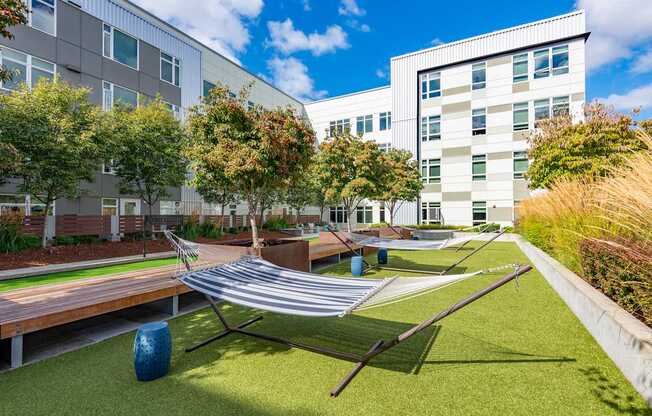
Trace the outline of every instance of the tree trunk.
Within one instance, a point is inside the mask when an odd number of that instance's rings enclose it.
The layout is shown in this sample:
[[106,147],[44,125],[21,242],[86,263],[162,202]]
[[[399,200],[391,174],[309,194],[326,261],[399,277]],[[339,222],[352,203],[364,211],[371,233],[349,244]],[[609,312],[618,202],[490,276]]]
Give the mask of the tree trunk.
[[352,222],[352,213],[348,206],[345,205],[345,209],[347,214],[347,230],[350,234],[351,233],[353,232],[352,227],[351,220]]
[[321,204],[323,205],[320,205],[320,216],[319,223],[324,222],[323,217],[323,213],[325,208],[325,204]]
[[45,209],[44,216],[45,214],[42,236],[42,248],[46,248],[47,244],[47,233],[49,218],[49,209],[51,205],[51,202],[49,198],[48,199],[45,205]]
[[250,208],[249,213],[252,237],[252,247],[258,250],[259,251],[260,250],[260,246],[258,238],[258,230],[256,222],[256,210]]
[[295,208],[296,210],[296,224],[294,225],[298,226],[300,221],[300,212],[301,212],[300,208]]
[[221,208],[220,223],[220,233],[223,234],[224,234],[224,223],[225,205],[227,204],[221,204]]

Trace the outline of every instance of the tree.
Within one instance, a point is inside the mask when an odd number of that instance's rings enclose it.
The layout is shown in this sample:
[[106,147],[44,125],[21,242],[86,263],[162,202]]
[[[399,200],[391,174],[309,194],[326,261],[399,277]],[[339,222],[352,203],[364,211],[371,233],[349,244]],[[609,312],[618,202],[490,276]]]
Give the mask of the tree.
[[374,141],[365,141],[346,132],[323,142],[320,146],[320,150],[317,157],[318,180],[325,186],[324,193],[327,201],[337,201],[343,205],[348,217],[347,221],[348,231],[352,232],[351,221],[351,216],[364,199],[379,199],[382,189],[380,181],[384,174],[385,167],[381,161],[381,153]]
[[187,164],[183,154],[186,138],[184,130],[179,122],[161,99],[157,98],[148,104],[133,108],[117,104],[112,110],[109,117],[114,127],[114,134],[112,146],[112,162],[119,181],[119,188],[121,193],[137,196],[148,206],[148,216],[152,216],[152,207],[163,198],[169,195],[168,188],[182,186],[186,178]]
[[598,102],[586,107],[586,121],[574,124],[570,115],[562,115],[539,122],[538,127],[529,137],[530,147],[529,156],[533,161],[526,174],[532,188],[548,188],[561,178],[591,178],[607,176],[612,168],[623,164],[627,155],[645,148],[644,144],[634,133],[631,117],[615,113]]
[[[90,90],[86,88],[77,88],[55,78],[54,82],[42,78],[31,91],[25,84],[17,91],[6,94],[0,94],[0,141],[4,144],[12,147],[20,158],[14,170],[14,176],[22,180],[19,186],[19,191],[32,196],[44,204],[46,214],[50,209],[54,201],[60,198],[75,198],[79,196],[80,181],[92,181],[102,158],[106,143],[106,138],[101,127],[101,109],[90,103],[88,98]],[[45,231],[42,243],[46,244]]]
[[317,202],[316,199],[316,193],[314,182],[308,171],[305,174],[300,176],[288,189],[284,199],[288,206],[292,209],[296,211],[296,224],[299,224],[301,212],[306,206]]
[[[28,23],[28,14],[27,5],[24,0],[2,0],[0,3],[0,36],[10,39],[13,39],[13,34],[9,31],[9,27]],[[5,81],[10,80],[12,76],[12,72],[0,66],[0,81]]]
[[209,172],[205,171],[194,172],[194,176],[191,182],[195,187],[197,191],[206,202],[220,205],[220,231],[224,233],[224,219],[226,206],[238,203],[238,197],[237,192],[226,176],[221,172],[213,171]]
[[198,105],[191,109],[188,124],[192,139],[189,149],[193,169],[197,171],[222,172],[234,186],[248,206],[248,214],[252,232],[253,248],[260,248],[256,220],[256,216],[268,195],[273,192],[284,192],[296,177],[304,172],[314,152],[315,136],[308,122],[297,115],[291,108],[270,110],[266,110],[259,106],[248,109],[246,103],[248,93],[247,89],[243,89],[237,98],[230,97],[227,88],[218,86]]
[[14,146],[8,143],[0,142],[0,185],[5,184],[8,177],[16,176],[18,170],[20,157],[17,151]]
[[408,151],[396,149],[391,149],[382,155],[382,162],[386,167],[385,174],[380,181],[381,187],[381,191],[379,198],[389,214],[390,222],[390,226],[393,226],[395,215],[404,202],[411,202],[416,200],[419,196],[423,186],[417,162],[412,159],[412,154]]

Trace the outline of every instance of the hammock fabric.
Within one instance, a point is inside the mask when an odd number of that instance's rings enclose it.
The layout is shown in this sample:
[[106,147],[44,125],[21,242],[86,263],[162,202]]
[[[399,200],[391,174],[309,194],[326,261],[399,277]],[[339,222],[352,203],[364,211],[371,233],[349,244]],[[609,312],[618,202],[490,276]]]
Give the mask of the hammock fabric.
[[360,246],[400,250],[408,250],[412,251],[419,250],[438,250],[461,244],[466,243],[474,239],[476,235],[452,238],[444,240],[403,240],[378,237],[355,233],[344,233],[345,237],[350,241]]

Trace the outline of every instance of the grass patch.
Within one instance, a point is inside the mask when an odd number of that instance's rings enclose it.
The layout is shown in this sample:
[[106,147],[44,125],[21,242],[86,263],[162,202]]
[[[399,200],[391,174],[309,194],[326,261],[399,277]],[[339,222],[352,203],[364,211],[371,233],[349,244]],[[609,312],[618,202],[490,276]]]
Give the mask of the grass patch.
[[[532,272],[520,280],[520,289],[511,283],[442,321],[438,325],[374,359],[336,400],[327,393],[352,368],[352,364],[235,335],[188,354],[182,349],[213,334],[220,329],[209,309],[171,320],[173,355],[170,375],[150,383],[137,383],[133,371],[132,350],[134,333],[131,333],[0,376],[0,414],[193,415],[203,414],[284,416],[289,415],[535,415],[650,415],[645,403],[538,272]],[[249,329],[360,353],[366,351],[378,338],[388,338],[502,276],[507,271],[478,277],[407,301],[342,318],[314,319],[264,313],[265,318]],[[493,243],[465,264],[469,271],[527,260],[513,243]],[[444,266],[465,253],[446,250],[439,252],[390,252],[391,265]],[[228,319],[237,323],[254,315],[251,310],[227,305],[223,308]],[[347,275],[348,262],[325,270],[328,274]],[[393,274],[382,272],[370,277]]]
[[0,281],[0,292],[58,283],[60,283],[82,279],[105,276],[121,273],[134,271],[170,265],[176,263],[176,258],[170,258],[168,259],[162,259],[150,260],[134,263],[101,267],[67,272],[61,272],[43,275]]

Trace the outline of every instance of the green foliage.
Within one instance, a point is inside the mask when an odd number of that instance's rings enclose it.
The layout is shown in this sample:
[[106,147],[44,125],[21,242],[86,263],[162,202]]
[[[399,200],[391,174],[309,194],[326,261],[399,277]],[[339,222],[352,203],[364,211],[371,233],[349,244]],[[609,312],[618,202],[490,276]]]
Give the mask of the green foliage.
[[0,222],[0,252],[5,253],[22,251],[23,250],[32,248],[36,248],[40,246],[40,239],[36,236],[21,233],[21,217],[11,217],[9,218],[3,218]]
[[369,225],[369,228],[385,228],[389,226],[390,225],[384,222],[380,222],[382,223],[374,223]]
[[397,211],[404,202],[411,202],[416,200],[419,196],[423,186],[417,160],[412,160],[412,155],[409,151],[396,149],[391,149],[381,155],[381,162],[387,167],[383,171],[384,175],[379,180],[380,188],[378,198],[388,210],[390,221],[390,225],[393,225],[394,218]]
[[318,196],[316,195],[322,193],[316,186],[315,182],[309,173],[311,169],[308,169],[306,174],[299,176],[294,183],[289,186],[283,198],[285,203],[291,208],[295,210],[298,221],[302,210],[309,205],[318,203]]
[[318,181],[324,186],[323,192],[326,200],[341,203],[347,212],[349,220],[348,228],[351,232],[351,225],[350,220],[354,211],[364,199],[378,199],[384,190],[381,182],[387,168],[382,161],[382,153],[373,141],[365,141],[348,133],[343,133],[321,143],[316,165]]
[[119,186],[122,193],[138,196],[149,206],[150,212],[152,206],[162,198],[168,196],[168,187],[180,187],[185,181],[187,167],[183,152],[186,140],[185,133],[179,122],[158,96],[156,99],[135,109],[119,105],[114,107],[108,115],[111,127],[111,158],[119,179]]
[[263,227],[264,229],[271,230],[275,230],[275,231],[290,227],[289,223],[285,220],[286,219],[281,217],[279,218],[271,218],[264,223]]
[[531,147],[528,155],[533,161],[526,174],[532,188],[549,188],[558,180],[564,178],[594,178],[607,176],[614,167],[622,165],[631,153],[644,149],[645,145],[637,136],[632,127],[632,118],[609,111],[602,105],[597,103],[586,107],[586,121],[574,124],[570,115],[561,116],[539,122],[537,131],[533,132],[529,139]]
[[[98,107],[90,103],[88,97],[90,90],[86,88],[78,88],[58,79],[53,82],[42,78],[35,87],[30,89],[23,85],[20,90],[5,94],[0,94],[0,136],[4,144],[12,147],[18,157],[13,175],[22,180],[18,188],[19,192],[32,195],[46,205],[46,210],[59,198],[77,198],[80,193],[80,181],[94,181],[96,171],[106,148],[106,136],[101,111]],[[45,246],[45,236],[42,241]]]
[[[0,3],[0,35],[4,38],[11,39],[15,38],[9,30],[10,27],[28,23],[28,11],[27,6],[24,0],[2,0]],[[12,73],[3,67],[0,67],[0,81],[6,81],[11,79]]]
[[200,224],[198,231],[199,236],[206,238],[213,239],[220,239],[222,235],[222,232],[219,226],[211,221],[207,220]]
[[[248,205],[254,247],[259,247],[256,223],[256,216],[264,206],[265,198],[275,192],[283,192],[304,173],[314,152],[315,136],[308,122],[295,113],[291,108],[270,110],[266,110],[258,106],[252,109],[247,109],[246,100],[248,93],[247,89],[242,90],[238,98],[230,98],[228,88],[217,86],[202,103],[189,110],[188,127],[192,139],[187,152],[195,172],[205,172],[207,176],[198,176],[196,180],[200,187],[207,177],[221,175],[236,189]],[[210,184],[206,184],[205,188],[210,188]]]
[[411,225],[406,227],[409,228],[423,230],[460,230],[465,228],[469,228],[466,226],[450,225],[434,224],[420,224],[416,225]]

